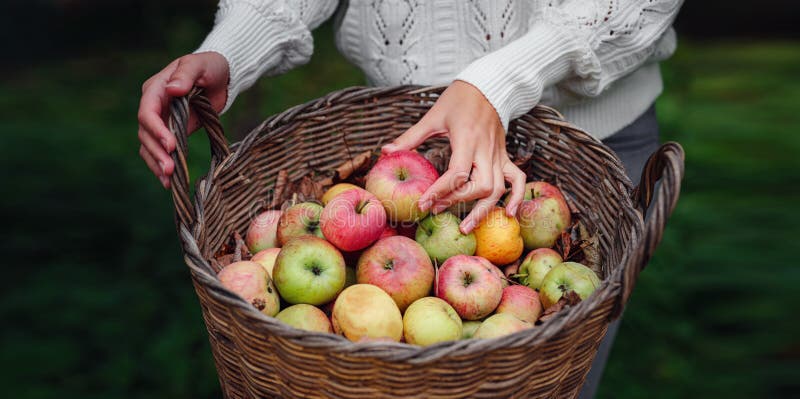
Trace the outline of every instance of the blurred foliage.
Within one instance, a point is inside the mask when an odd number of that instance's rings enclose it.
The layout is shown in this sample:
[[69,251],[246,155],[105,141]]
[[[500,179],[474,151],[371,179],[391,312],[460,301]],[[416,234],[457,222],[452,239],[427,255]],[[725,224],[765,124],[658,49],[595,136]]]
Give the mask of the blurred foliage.
[[[0,304],[0,384],[9,398],[219,397],[219,387],[198,304],[175,235],[169,194],[161,190],[137,155],[136,114],[141,81],[200,40],[204,27],[196,22],[175,25],[159,50],[114,49],[10,71],[0,79],[0,164],[2,168],[0,253],[7,254]],[[798,327],[793,312],[798,299],[795,239],[798,225],[800,126],[800,84],[794,76],[800,68],[800,43],[696,44],[683,42],[676,56],[665,64],[666,91],[657,105],[665,139],[681,141],[688,153],[683,195],[658,253],[642,277],[626,313],[601,389],[602,397],[788,397],[798,392]],[[317,32],[316,55],[310,64],[280,77],[260,80],[258,88],[245,94],[224,120],[235,138],[271,114],[333,90],[362,83],[362,76],[335,51],[329,25]],[[200,133],[190,138],[192,176],[202,175],[209,161],[207,140]]]

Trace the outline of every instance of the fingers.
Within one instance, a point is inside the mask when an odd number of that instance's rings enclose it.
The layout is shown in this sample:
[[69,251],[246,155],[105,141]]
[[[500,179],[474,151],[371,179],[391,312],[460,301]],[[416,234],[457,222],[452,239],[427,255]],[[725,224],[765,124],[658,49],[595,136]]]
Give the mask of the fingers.
[[453,191],[457,190],[469,181],[470,173],[472,166],[472,157],[473,149],[469,147],[462,148],[453,144],[453,153],[450,160],[448,170],[433,183],[420,198],[418,202],[418,207],[423,211],[427,210],[439,199],[445,197]]
[[186,56],[179,59],[175,70],[168,79],[165,87],[167,94],[173,97],[178,97],[187,95],[198,80],[202,77],[205,72],[205,63],[201,62],[197,57],[191,56]]
[[498,201],[505,191],[503,175],[501,168],[497,167],[492,170],[493,176],[491,185],[492,189],[488,195],[484,195],[476,204],[472,211],[465,218],[460,225],[460,229],[463,234],[469,234],[488,214],[496,205]]
[[414,125],[405,132],[396,138],[392,143],[384,145],[382,148],[382,153],[390,153],[405,150],[410,150],[416,148],[432,135],[433,131],[430,127],[426,125],[424,119]]
[[150,134],[147,131],[140,127],[138,134],[139,140],[144,148],[157,164],[159,174],[166,176],[170,176],[174,169],[174,164],[170,156],[159,142]]
[[160,181],[165,188],[169,188],[170,182],[168,178],[163,174],[160,167],[158,163],[143,145],[139,149],[139,156],[144,160],[148,167]]
[[515,216],[518,208],[524,197],[524,192],[527,176],[515,165],[512,162],[508,161],[504,164],[502,171],[505,180],[511,184],[511,191],[508,202],[506,205],[506,214],[510,217]]

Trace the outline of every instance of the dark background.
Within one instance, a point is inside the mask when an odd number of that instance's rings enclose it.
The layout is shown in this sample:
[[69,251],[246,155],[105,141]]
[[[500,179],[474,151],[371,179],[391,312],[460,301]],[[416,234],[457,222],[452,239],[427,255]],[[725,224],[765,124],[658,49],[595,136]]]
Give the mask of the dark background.
[[[216,1],[184,1],[16,0],[0,4],[0,34],[4,55],[0,64],[0,252],[5,259],[0,288],[0,381],[4,398],[219,397],[219,389],[197,301],[173,230],[170,195],[160,189],[137,155],[136,114],[141,83],[169,61],[196,48],[212,24]],[[675,56],[664,63],[665,93],[656,103],[664,139],[682,142],[687,154],[683,193],[660,249],[642,277],[628,307],[601,388],[601,397],[795,397],[800,387],[800,331],[796,315],[800,278],[797,256],[800,192],[800,80],[800,50],[796,2],[769,0],[753,3],[706,0],[686,2],[677,23],[681,43]],[[315,55],[310,64],[277,78],[263,79],[240,99],[223,120],[231,138],[238,137],[266,116],[341,87],[363,84],[363,76],[336,53],[329,24],[316,31]],[[209,160],[206,138],[196,134],[190,141],[192,176],[202,175]]]

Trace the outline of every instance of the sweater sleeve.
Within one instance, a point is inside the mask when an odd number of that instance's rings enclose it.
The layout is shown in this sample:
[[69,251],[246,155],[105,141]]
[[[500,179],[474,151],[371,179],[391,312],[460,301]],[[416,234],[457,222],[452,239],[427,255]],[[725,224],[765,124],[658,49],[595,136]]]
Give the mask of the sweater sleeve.
[[580,96],[599,96],[610,84],[641,66],[655,52],[657,40],[668,31],[683,0],[554,0],[538,2],[543,5],[537,10],[530,30],[523,36],[500,49],[474,61],[455,78],[477,87],[495,108],[506,130],[509,121],[527,112],[540,101],[544,88],[555,84]]
[[337,0],[221,0],[215,19],[215,26],[195,53],[212,51],[220,54],[228,61],[230,72],[230,79],[226,104],[222,112],[228,109],[240,92],[252,86],[259,77],[265,74],[276,75],[308,62],[313,51],[312,30],[332,15],[337,5]]

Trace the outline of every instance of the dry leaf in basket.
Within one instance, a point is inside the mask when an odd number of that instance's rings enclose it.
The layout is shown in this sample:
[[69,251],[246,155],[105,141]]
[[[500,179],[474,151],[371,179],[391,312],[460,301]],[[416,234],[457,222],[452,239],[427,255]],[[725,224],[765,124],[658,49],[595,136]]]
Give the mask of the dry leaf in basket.
[[571,306],[578,304],[581,300],[580,296],[576,293],[571,290],[566,292],[565,292],[559,301],[547,308],[543,313],[539,320],[539,321],[543,322],[548,320],[553,317],[557,313],[566,307]]

